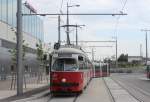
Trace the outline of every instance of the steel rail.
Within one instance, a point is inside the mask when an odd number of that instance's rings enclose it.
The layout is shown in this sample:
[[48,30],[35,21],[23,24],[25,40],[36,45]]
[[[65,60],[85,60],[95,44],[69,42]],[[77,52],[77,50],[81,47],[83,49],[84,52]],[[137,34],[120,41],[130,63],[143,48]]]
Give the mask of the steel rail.
[[[131,92],[130,92],[128,88],[121,84],[120,81],[114,80],[116,79],[110,78],[114,81],[124,89],[133,97],[138,101],[141,102],[145,102],[143,100],[136,96]],[[134,90],[139,91],[142,95],[143,93],[138,90],[137,89],[133,87]],[[131,85],[130,84],[130,86],[131,86]]]
[[102,76],[102,79],[106,88],[108,92],[112,102],[116,102],[114,97],[111,92],[104,78]]

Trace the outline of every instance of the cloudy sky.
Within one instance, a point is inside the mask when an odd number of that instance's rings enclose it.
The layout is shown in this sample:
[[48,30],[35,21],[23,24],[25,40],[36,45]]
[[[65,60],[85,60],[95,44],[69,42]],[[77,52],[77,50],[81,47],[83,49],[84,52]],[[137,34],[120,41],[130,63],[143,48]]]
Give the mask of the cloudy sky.
[[[115,16],[70,16],[70,24],[82,24],[87,25],[81,29],[78,30],[79,36],[79,40],[114,40],[114,36],[117,36],[118,40],[118,51],[119,55],[122,53],[126,53],[130,55],[140,55],[140,44],[142,44],[142,52],[144,56],[145,54],[145,32],[141,32],[141,29],[146,29],[144,28],[150,29],[150,8],[149,3],[150,5],[150,0],[26,0],[30,3],[31,3],[33,7],[37,9],[38,13],[60,13],[60,9],[64,13],[66,13],[66,6],[67,2],[71,5],[78,4],[81,6],[79,7],[74,7],[69,9],[70,14],[71,13],[118,13],[122,11],[128,14],[127,16],[119,16],[121,17]],[[44,28],[45,36],[44,34],[45,42],[56,42],[57,40],[57,16],[47,16],[43,18],[44,22]],[[110,48],[95,48],[95,52],[96,56],[97,59],[105,57],[109,57],[115,55],[115,50],[115,45],[111,43],[99,43],[95,44],[90,43],[92,44],[81,44],[84,45],[100,45],[102,46],[107,45],[114,46],[114,47]],[[75,29],[72,28],[71,31],[70,36],[71,40],[75,40]],[[64,40],[66,39],[65,29],[63,28],[61,29],[62,33],[61,37],[63,41]],[[66,16],[62,16],[61,19],[61,25],[67,24],[66,23]],[[150,33],[147,34],[149,35],[148,39],[150,39]],[[148,40],[148,45],[150,45],[149,41]],[[87,49],[88,52],[91,49]]]

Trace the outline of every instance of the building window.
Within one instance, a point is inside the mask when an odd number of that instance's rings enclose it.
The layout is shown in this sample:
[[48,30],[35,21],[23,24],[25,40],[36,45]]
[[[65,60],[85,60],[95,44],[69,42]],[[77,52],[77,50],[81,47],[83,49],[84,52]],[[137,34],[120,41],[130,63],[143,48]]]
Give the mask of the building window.
[[[0,21],[2,21],[10,25],[11,26],[13,27],[11,28],[16,28],[17,20],[16,16],[17,10],[17,0],[0,0]],[[41,18],[35,15],[29,15],[27,16],[23,16],[23,31],[27,33],[28,34],[30,34],[36,38],[37,38],[42,41],[43,41],[43,22]],[[28,14],[32,13],[30,9],[28,9],[23,3],[22,8],[23,13]]]
[[1,4],[2,2],[1,6],[2,6],[1,10],[2,9],[1,15],[2,13],[2,21],[7,22],[7,0],[2,0]]

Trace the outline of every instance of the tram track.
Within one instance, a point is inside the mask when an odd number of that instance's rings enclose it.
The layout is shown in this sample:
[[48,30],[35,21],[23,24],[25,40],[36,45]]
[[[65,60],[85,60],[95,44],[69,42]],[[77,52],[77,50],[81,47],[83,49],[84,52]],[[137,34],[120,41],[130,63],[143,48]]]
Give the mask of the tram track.
[[[43,97],[48,97],[46,101],[43,102],[77,102],[77,100],[81,94],[76,94],[68,95],[70,94],[66,95],[52,95],[51,93],[49,94],[48,94],[42,97],[45,98]],[[40,98],[39,97],[39,99],[40,99]]]
[[53,97],[50,93],[50,96],[47,100],[46,102],[50,102],[53,98]]
[[77,95],[76,95],[73,101],[74,102],[76,102],[78,98],[81,94]]
[[108,92],[109,94],[109,96],[112,102],[116,102],[113,95],[112,94],[106,82],[102,76],[102,79]]
[[77,102],[77,100],[80,95],[77,95],[73,97],[67,97],[66,99],[66,96],[61,97],[57,97],[51,96],[53,97],[48,98],[46,102]]
[[[140,94],[148,96],[144,93],[140,91],[142,90],[140,90],[136,87],[134,85],[134,87],[130,84],[128,82],[128,86],[133,87],[129,89],[130,88],[124,85],[119,81],[114,79],[115,78],[110,78],[114,81],[124,89],[133,97],[139,102],[146,102],[144,100],[136,96],[136,95],[131,92],[131,90],[135,89],[134,90],[135,92],[139,92]],[[150,95],[148,95],[149,96],[150,98]]]

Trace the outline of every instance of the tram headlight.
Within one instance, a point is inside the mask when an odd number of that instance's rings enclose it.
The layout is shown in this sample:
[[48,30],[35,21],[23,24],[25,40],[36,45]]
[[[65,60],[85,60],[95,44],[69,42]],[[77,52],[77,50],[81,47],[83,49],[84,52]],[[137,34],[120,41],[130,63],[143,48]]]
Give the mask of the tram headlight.
[[62,78],[62,80],[61,80],[64,84],[66,82],[66,78]]

